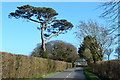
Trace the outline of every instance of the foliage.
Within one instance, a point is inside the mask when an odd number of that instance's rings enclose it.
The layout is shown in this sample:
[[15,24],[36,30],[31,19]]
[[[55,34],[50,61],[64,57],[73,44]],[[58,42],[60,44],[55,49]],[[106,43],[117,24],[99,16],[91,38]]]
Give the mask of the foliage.
[[[92,71],[100,75],[101,77],[102,75],[103,80],[118,80],[120,79],[120,71],[119,73],[120,69],[119,66],[120,68],[120,59],[116,59],[112,60],[102,61],[95,63],[97,64],[91,63],[90,66],[92,69]],[[106,79],[104,79],[104,78],[105,78]]]
[[92,62],[96,63],[96,61],[101,61],[103,59],[103,55],[100,50],[99,47],[99,45],[95,37],[88,36],[87,35],[84,39],[83,43],[80,47],[78,51],[80,57],[84,58],[88,63],[88,64]]
[[47,58],[48,58],[48,52],[47,51],[43,51],[41,47],[42,46],[37,45],[40,47],[35,48],[32,53],[32,56],[36,57]]
[[1,70],[3,71],[2,74],[3,75],[2,78],[13,78],[14,76],[15,80],[17,79],[15,78],[32,78],[37,75],[40,74],[42,74],[40,75],[48,73],[61,70],[65,70],[72,67],[72,65],[73,64],[69,63],[66,62],[53,60],[40,58],[36,57],[21,55],[17,55],[9,53],[4,52],[0,52],[1,55],[0,55],[2,58],[3,63],[1,64],[4,66],[5,66],[7,67],[3,67]]
[[74,61],[78,58],[77,53],[77,52],[76,48],[72,45],[71,44],[60,41],[51,41],[51,42],[47,44],[50,44],[51,48],[51,49],[49,47],[48,51],[49,49],[52,51],[49,53],[52,53],[51,58],[53,59],[57,58],[56,59],[65,61],[70,62]]
[[[112,44],[113,42],[113,37],[109,35],[108,34],[108,30],[101,25],[95,21],[89,20],[88,22],[82,21],[79,22],[81,23],[77,26],[78,30],[76,33],[76,35],[79,40],[80,41],[81,41],[81,37],[85,38],[87,36],[92,36],[90,37],[94,38],[95,41],[97,41],[97,45],[95,44],[93,45],[98,46],[98,48],[100,51],[102,55],[103,53],[103,57],[106,51],[106,49],[107,51]],[[84,47],[83,44],[80,44],[83,46],[79,46],[82,47],[79,49],[82,49]]]
[[[78,58],[79,60],[79,56],[77,55],[77,51],[75,47],[72,45],[68,43],[66,43],[62,41],[51,41],[47,43],[46,42],[46,47],[48,55],[49,60],[50,59],[64,61],[71,62],[75,62]],[[39,45],[33,50],[32,55],[33,56],[42,57],[41,54],[42,56],[41,50],[41,46]]]
[[60,34],[63,34],[70,30],[73,26],[72,23],[71,23],[64,19],[58,20],[56,17],[58,14],[55,10],[51,8],[41,7],[36,7],[28,5],[24,5],[20,7],[17,7],[17,11],[16,9],[15,12],[11,12],[9,15],[10,18],[13,17],[17,19],[21,18],[31,21],[38,23],[40,26],[36,28],[41,31],[42,49],[45,51],[46,51],[45,44],[45,42],[51,38]]

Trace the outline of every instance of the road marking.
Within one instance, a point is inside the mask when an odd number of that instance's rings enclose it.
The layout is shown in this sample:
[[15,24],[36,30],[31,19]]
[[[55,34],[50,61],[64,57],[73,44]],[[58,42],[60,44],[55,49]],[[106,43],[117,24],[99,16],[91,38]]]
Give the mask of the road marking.
[[65,77],[68,78],[68,76]]
[[71,73],[68,75],[71,75],[72,71]]
[[63,80],[65,80],[70,76],[72,72],[71,73],[70,72],[68,76],[65,76],[67,77]]

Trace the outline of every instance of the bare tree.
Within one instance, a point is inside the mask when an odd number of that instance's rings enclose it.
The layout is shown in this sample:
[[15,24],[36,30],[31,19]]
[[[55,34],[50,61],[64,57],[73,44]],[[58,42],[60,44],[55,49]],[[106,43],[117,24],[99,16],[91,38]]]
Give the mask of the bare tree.
[[113,37],[109,35],[108,34],[108,30],[99,24],[95,21],[89,20],[88,22],[82,21],[79,22],[81,23],[77,26],[78,30],[76,33],[76,35],[80,42],[81,40],[81,38],[85,38],[86,36],[90,36],[95,38],[97,41],[99,45],[99,49],[104,56],[106,50],[111,46],[113,41]]
[[120,46],[117,47],[115,53],[116,51],[116,55],[115,55],[119,60],[120,58]]
[[106,50],[105,54],[107,55],[107,59],[110,60],[110,55],[112,54],[113,50],[111,47],[110,49]]
[[[101,4],[99,7],[105,10],[104,11],[104,12],[99,16],[109,21],[110,23],[110,27],[109,25],[110,31],[109,29],[110,33],[108,34],[110,34],[116,31],[117,30],[119,30],[120,26],[120,0],[110,0],[110,2],[106,2]],[[115,39],[117,35],[118,37],[120,34],[118,34],[120,33],[116,34]]]

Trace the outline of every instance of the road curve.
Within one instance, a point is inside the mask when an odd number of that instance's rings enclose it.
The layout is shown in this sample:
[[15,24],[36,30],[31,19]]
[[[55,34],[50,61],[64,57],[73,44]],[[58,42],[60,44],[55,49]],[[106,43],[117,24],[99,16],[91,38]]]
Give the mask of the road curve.
[[41,80],[87,80],[84,74],[83,73],[83,68],[79,67],[80,68],[75,68],[67,70],[63,72],[55,74],[56,75],[49,76]]

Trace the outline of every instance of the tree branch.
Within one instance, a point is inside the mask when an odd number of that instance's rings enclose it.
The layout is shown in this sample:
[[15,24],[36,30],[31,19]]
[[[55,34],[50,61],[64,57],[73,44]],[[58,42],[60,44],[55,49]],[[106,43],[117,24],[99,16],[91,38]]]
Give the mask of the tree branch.
[[45,27],[48,28],[52,26],[50,26]]
[[40,23],[42,23],[38,21],[30,18],[26,18],[28,19],[35,22]]
[[62,34],[63,30],[61,33],[58,33],[54,34],[46,39],[45,41],[46,41],[53,37],[57,35]]

